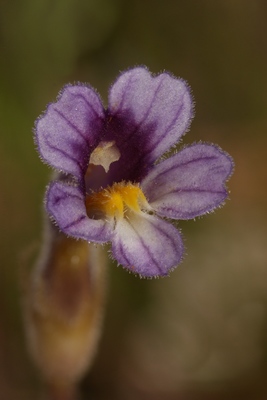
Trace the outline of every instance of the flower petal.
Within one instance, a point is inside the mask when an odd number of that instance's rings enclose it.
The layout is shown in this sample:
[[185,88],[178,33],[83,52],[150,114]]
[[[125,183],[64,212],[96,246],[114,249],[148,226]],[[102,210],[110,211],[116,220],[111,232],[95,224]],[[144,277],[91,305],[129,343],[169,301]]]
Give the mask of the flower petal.
[[117,261],[132,272],[139,274],[144,277],[166,276],[172,269],[178,265],[181,260],[183,252],[183,245],[180,233],[169,223],[154,216],[143,213],[132,213],[129,219],[123,218],[118,222],[114,232],[114,236],[112,240],[112,252]]
[[110,126],[113,130],[117,145],[120,149],[121,154],[126,154],[128,159],[132,159],[134,149],[136,164],[150,164],[150,165],[178,141],[188,128],[192,117],[192,101],[189,89],[187,85],[183,80],[175,78],[167,73],[163,73],[157,76],[152,76],[147,69],[142,67],[132,69],[122,74],[111,88],[109,96],[109,112],[111,121]]
[[233,162],[230,156],[214,145],[196,144],[187,147],[170,158],[165,160],[156,166],[140,184],[151,206],[159,215],[176,219],[190,219],[210,211],[222,204],[228,194],[224,184],[231,174],[233,169]]
[[48,188],[46,200],[46,206],[48,214],[50,214],[56,222],[60,230],[64,232],[67,235],[86,240],[101,243],[110,240],[111,232],[111,225],[106,222],[107,221],[89,219],[86,212],[84,196],[80,188],[76,186],[72,186],[59,182],[52,182]]
[[49,105],[45,114],[36,121],[35,132],[35,137],[39,152],[43,160],[55,168],[75,176],[79,179],[81,179],[86,169],[92,147],[99,141],[103,125],[104,112],[102,104],[99,97],[92,88],[81,85],[75,86],[66,86],[61,93],[57,102]]

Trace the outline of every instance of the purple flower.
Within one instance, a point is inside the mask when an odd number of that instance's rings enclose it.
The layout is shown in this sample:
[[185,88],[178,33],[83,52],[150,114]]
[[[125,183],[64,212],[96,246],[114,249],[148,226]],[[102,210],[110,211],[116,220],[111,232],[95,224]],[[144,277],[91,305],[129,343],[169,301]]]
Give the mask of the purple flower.
[[231,157],[215,145],[197,143],[186,147],[168,158],[165,154],[176,144],[187,130],[192,119],[193,107],[189,88],[183,80],[175,78],[168,73],[152,76],[146,68],[139,67],[129,70],[121,74],[110,90],[108,108],[104,108],[98,94],[89,86],[80,84],[66,86],[62,91],[56,103],[49,104],[46,113],[36,121],[36,142],[42,159],[60,172],[58,180],[51,183],[46,194],[46,209],[61,230],[67,235],[96,243],[111,242],[113,257],[123,266],[134,272],[146,277],[163,276],[180,263],[183,253],[183,241],[180,233],[167,219],[191,219],[211,211],[222,204],[227,196],[225,182],[232,172],[233,164]]

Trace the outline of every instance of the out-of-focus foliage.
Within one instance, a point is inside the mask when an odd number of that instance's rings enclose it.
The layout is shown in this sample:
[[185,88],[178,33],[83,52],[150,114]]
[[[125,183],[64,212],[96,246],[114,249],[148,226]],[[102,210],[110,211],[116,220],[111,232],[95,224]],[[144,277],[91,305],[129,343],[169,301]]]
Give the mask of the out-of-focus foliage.
[[236,170],[230,183],[231,195],[224,208],[197,222],[182,223],[188,253],[183,264],[168,279],[147,281],[129,275],[114,264],[110,266],[110,286],[104,332],[95,366],[83,383],[84,398],[107,399],[173,400],[178,398],[195,399],[261,399],[266,397],[267,303],[267,216],[266,203],[267,191],[266,140],[267,122],[267,5],[264,0],[222,0],[216,1],[144,0],[39,0],[9,1],[0,2],[0,179],[1,183],[0,206],[0,249],[1,269],[0,292],[0,397],[9,400],[36,399],[41,389],[38,377],[27,356],[23,334],[19,290],[19,275],[24,284],[41,239],[42,201],[49,170],[39,161],[32,139],[33,122],[66,82],[85,81],[98,89],[105,100],[108,87],[119,71],[143,63],[156,73],[165,69],[189,81],[196,103],[196,117],[184,142],[203,140],[218,143],[235,158]]
[[12,91],[17,98],[32,105],[36,102],[36,96],[46,89],[51,88],[59,81],[64,81],[74,69],[80,56],[85,53],[91,53],[104,43],[113,29],[118,17],[118,10],[115,2],[103,0],[76,1],[72,0],[62,1],[33,0],[18,1],[6,2],[2,5],[0,18],[1,22],[2,39],[1,56],[2,60],[1,67],[3,85],[8,92]]

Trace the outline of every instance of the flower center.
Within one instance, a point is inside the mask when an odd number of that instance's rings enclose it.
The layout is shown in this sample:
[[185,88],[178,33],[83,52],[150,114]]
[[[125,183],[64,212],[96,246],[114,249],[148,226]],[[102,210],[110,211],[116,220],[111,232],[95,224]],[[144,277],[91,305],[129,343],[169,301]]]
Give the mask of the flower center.
[[116,145],[115,141],[101,141],[97,147],[93,151],[90,156],[87,170],[84,177],[85,185],[87,193],[91,193],[93,191],[98,191],[98,190],[108,186],[109,183],[113,181],[111,177],[110,168],[111,164],[116,163],[120,159],[121,155],[119,150]]
[[112,186],[86,196],[86,208],[88,216],[91,218],[99,219],[104,217],[120,219],[124,217],[126,213],[130,211],[139,212],[145,210],[150,211],[151,209],[144,194],[139,186],[129,183],[122,182],[120,183],[114,183]]

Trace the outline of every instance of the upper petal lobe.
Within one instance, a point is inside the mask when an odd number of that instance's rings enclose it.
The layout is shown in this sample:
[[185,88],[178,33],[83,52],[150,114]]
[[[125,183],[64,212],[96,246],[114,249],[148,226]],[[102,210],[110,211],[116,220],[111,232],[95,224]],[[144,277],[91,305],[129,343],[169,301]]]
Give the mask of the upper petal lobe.
[[99,97],[93,89],[89,87],[80,85],[74,86],[67,86],[63,89],[57,102],[49,105],[45,114],[37,120],[35,129],[36,135],[36,141],[39,152],[43,160],[55,168],[73,175],[78,179],[82,179],[88,163],[90,153],[92,149],[100,139],[101,133],[103,128],[104,112],[102,104]]
[[[157,76],[152,76],[147,69],[139,67],[128,71],[122,74],[111,88],[109,96],[109,107],[108,111],[112,118],[114,126],[113,133],[117,138],[117,144],[129,158],[133,158],[133,148],[136,161],[140,164],[150,164],[150,165],[178,141],[188,128],[192,117],[192,101],[189,89],[187,85],[183,80],[175,78],[167,73],[163,73]],[[118,132],[119,127],[124,131]]]
[[190,219],[210,211],[221,204],[226,198],[228,194],[224,184],[232,172],[233,164],[231,157],[216,146],[204,144],[196,144],[186,147],[178,153],[155,166],[142,182],[141,186],[150,204],[159,215],[176,219]]

